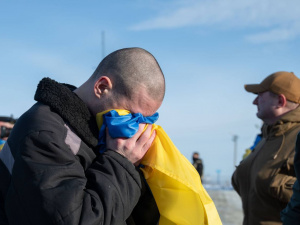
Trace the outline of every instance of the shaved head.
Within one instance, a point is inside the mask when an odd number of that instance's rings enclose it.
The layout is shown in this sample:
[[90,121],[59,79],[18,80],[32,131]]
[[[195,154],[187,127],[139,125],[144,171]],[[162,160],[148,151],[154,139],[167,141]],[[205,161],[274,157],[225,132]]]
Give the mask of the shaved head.
[[162,71],[158,63],[152,54],[145,50],[140,48],[124,48],[111,53],[102,60],[90,78],[78,88],[74,91],[86,104],[92,113],[95,115],[100,112],[111,109],[125,109],[130,111],[133,113],[141,113],[146,116],[151,115],[156,112],[162,103],[165,93],[165,79]]
[[113,52],[103,59],[93,74],[92,79],[96,80],[102,76],[108,76],[112,81],[114,88],[114,93],[116,98],[121,96],[129,99],[133,98],[137,94],[139,94],[140,88],[144,87],[147,93],[152,100],[159,101],[161,102],[163,100],[165,92],[165,81],[164,76],[160,67],[158,63],[152,54],[145,50],[140,48],[125,48]]

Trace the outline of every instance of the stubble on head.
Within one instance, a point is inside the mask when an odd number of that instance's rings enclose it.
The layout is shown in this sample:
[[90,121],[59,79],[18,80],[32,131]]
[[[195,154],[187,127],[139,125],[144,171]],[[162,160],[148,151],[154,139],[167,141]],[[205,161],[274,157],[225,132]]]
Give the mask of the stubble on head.
[[102,76],[107,76],[111,81],[113,87],[110,94],[106,96],[106,98],[102,100],[97,110],[105,110],[109,108],[121,108],[126,109],[135,113],[139,112],[146,116],[152,115],[160,106],[163,100],[165,92],[165,80],[161,69],[158,63],[152,54],[141,48],[128,48],[115,51],[106,57],[99,65],[91,78],[94,82]]

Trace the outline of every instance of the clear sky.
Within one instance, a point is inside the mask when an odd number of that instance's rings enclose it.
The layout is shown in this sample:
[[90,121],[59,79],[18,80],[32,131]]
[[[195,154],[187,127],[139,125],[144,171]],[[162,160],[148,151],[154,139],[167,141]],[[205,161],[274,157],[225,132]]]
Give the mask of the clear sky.
[[0,65],[1,115],[18,117],[34,103],[33,98],[38,81],[44,77],[49,77],[59,82],[68,83],[78,86],[90,76],[103,57],[115,50],[127,47],[141,47],[151,52],[157,59],[165,75],[167,88],[164,103],[159,110],[160,116],[158,123],[164,128],[180,151],[191,161],[192,152],[199,151],[205,165],[205,176],[215,178],[217,170],[221,170],[221,177],[229,180],[234,168],[234,147],[233,136],[238,134],[237,149],[237,164],[246,148],[252,145],[262,123],[256,117],[256,106],[251,104],[256,95],[244,91],[244,84],[258,83],[271,73],[282,70],[291,71],[300,76],[299,52],[300,36],[300,2],[296,0],[225,0],[120,0],[102,1],[90,0],[84,1],[74,0],[16,1],[0,0]]

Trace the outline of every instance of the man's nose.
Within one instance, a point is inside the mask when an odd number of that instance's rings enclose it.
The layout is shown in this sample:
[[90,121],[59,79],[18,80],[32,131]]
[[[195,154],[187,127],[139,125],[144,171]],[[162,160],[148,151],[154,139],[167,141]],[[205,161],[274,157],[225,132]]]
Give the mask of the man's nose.
[[253,104],[256,105],[258,104],[258,96],[254,99]]

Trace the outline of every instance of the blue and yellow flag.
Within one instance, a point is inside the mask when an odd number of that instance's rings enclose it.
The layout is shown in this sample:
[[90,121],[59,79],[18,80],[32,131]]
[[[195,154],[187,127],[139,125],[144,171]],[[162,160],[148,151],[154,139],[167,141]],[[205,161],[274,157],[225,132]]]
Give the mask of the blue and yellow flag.
[[120,137],[131,137],[137,132],[139,123],[151,123],[153,125],[152,130],[156,130],[156,136],[150,148],[144,157],[141,163],[143,166],[141,169],[156,201],[160,214],[159,225],[221,225],[222,223],[215,206],[212,200],[202,185],[200,177],[198,173],[190,162],[182,155],[162,128],[154,123],[158,118],[158,114],[148,117],[144,117],[140,114],[132,114],[126,110],[110,110],[97,114],[97,123],[100,130],[99,141],[100,146],[105,144],[105,130],[108,126],[109,133],[113,138]]
[[1,139],[0,140],[0,152],[4,146],[4,145],[6,141],[5,141]]

